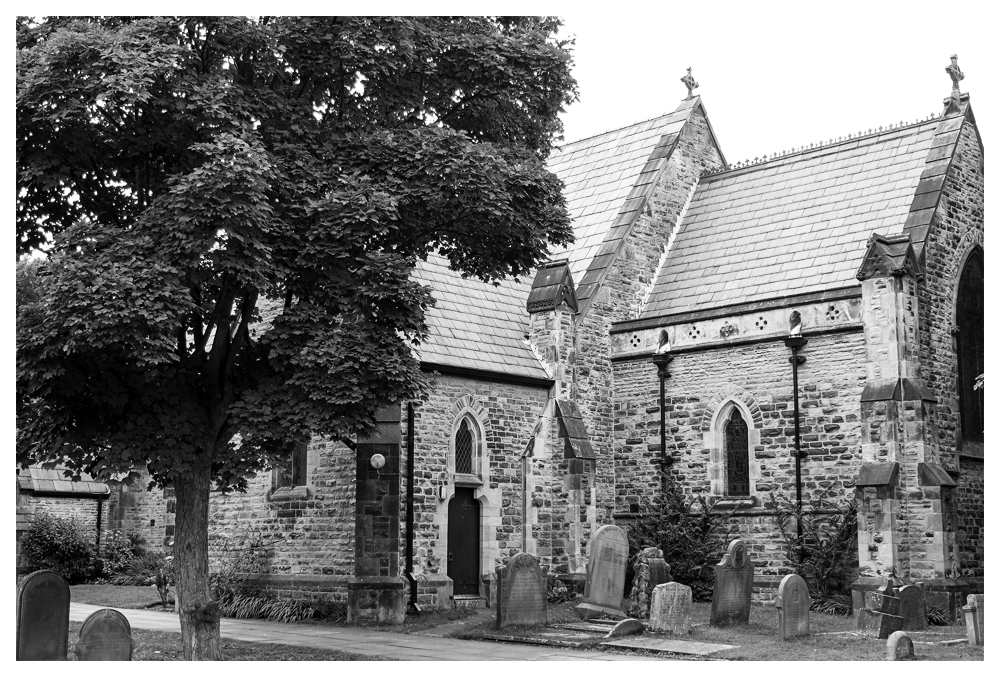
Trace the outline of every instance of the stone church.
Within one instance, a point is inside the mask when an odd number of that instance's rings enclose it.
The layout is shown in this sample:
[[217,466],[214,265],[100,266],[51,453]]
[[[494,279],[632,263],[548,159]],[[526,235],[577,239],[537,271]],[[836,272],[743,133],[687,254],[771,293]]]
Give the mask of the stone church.
[[[576,243],[552,254],[531,279],[494,286],[460,277],[438,256],[418,264],[413,275],[434,290],[430,340],[421,346],[420,360],[435,384],[427,402],[394,404],[381,411],[378,436],[358,441],[355,449],[318,438],[300,449],[290,466],[255,478],[249,493],[212,498],[212,539],[237,543],[257,534],[273,545],[260,584],[295,597],[321,596],[348,601],[350,617],[400,622],[408,605],[445,608],[459,601],[491,598],[495,568],[520,551],[536,554],[556,577],[580,580],[586,569],[589,538],[604,523],[622,524],[656,508],[666,475],[683,491],[706,496],[746,538],[757,569],[756,594],[771,596],[786,562],[783,543],[764,500],[772,489],[807,502],[821,492],[839,502],[856,496],[859,514],[856,604],[887,575],[924,583],[933,603],[954,605],[963,593],[982,591],[984,567],[984,400],[974,381],[983,372],[984,156],[976,121],[953,57],[951,93],[938,116],[874,129],[745,163],[728,164],[689,69],[686,98],[669,114],[562,146],[548,163],[564,183]],[[142,532],[152,542],[170,542],[173,519],[170,491],[146,492],[141,484],[114,489],[108,505],[109,527]]]

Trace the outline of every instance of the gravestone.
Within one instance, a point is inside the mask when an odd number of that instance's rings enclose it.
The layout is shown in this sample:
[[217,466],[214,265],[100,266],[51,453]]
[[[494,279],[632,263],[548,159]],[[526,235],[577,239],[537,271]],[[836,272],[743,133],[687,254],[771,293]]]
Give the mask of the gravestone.
[[754,573],[754,567],[747,554],[745,542],[741,539],[735,539],[730,543],[725,555],[715,567],[715,583],[713,591],[710,626],[726,626],[736,624],[745,624],[749,623],[750,604]]
[[912,639],[903,631],[895,631],[888,637],[886,651],[886,660],[893,661],[912,659],[914,656],[914,649]]
[[520,553],[511,558],[507,565],[496,567],[497,596],[496,627],[500,628],[509,625],[545,625],[547,621],[547,582],[536,557],[526,553]]
[[628,548],[627,539],[624,530],[614,525],[605,525],[598,529],[590,542],[584,596],[584,601],[573,610],[583,621],[598,617],[603,614],[619,617],[625,617],[622,609]]
[[658,632],[669,632],[675,634],[686,634],[690,632],[692,601],[692,590],[689,586],[674,582],[669,582],[655,586],[653,590],[650,617],[650,630]]
[[784,577],[780,583],[774,603],[778,613],[778,622],[779,636],[783,640],[810,634],[810,619],[809,615],[811,602],[805,580],[797,574],[789,574]]
[[895,591],[892,579],[890,578],[876,591],[869,593],[871,599],[866,599],[865,608],[860,609],[858,628],[867,633],[873,634],[880,639],[886,639],[894,632],[902,630],[903,618],[899,613],[900,600]]
[[68,584],[62,577],[51,571],[37,571],[25,577],[18,586],[16,608],[16,660],[66,660],[68,646],[70,591]]
[[628,618],[617,622],[605,636],[607,638],[611,638],[641,634],[646,630],[645,625],[640,621],[633,618]]
[[905,585],[898,589],[899,605],[899,614],[903,619],[902,631],[922,631],[928,628],[924,591],[916,585]]
[[972,594],[967,596],[967,602],[966,606],[962,607],[967,632],[968,642],[969,646],[982,646],[984,641],[983,625],[984,617],[984,594]]
[[134,647],[130,625],[124,615],[113,609],[101,609],[91,614],[84,622],[80,630],[80,638],[74,647],[78,661],[131,661]]
[[652,593],[655,586],[672,580],[669,575],[670,568],[663,558],[662,550],[655,547],[646,547],[636,555],[633,566],[634,573],[631,591],[629,597],[629,611],[632,616],[638,618],[649,618]]

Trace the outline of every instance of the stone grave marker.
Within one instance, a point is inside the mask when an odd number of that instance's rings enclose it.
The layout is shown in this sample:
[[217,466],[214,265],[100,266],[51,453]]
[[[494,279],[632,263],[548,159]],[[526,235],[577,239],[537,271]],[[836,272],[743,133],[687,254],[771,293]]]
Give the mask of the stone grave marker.
[[895,631],[888,637],[886,651],[886,660],[893,661],[912,659],[914,656],[914,651],[913,642],[906,632],[902,631]]
[[574,609],[577,616],[584,620],[597,617],[603,614],[619,617],[625,617],[622,609],[628,548],[627,538],[623,529],[614,525],[604,525],[597,530],[589,545],[590,554],[588,561],[583,602]]
[[984,639],[983,627],[984,615],[984,594],[970,594],[967,598],[967,604],[962,608],[967,631],[968,643],[971,646],[979,646],[983,645]]
[[547,582],[537,558],[527,553],[518,553],[504,566],[496,567],[497,596],[496,627],[500,628],[509,625],[545,625],[547,621]]
[[903,618],[899,613],[900,600],[895,591],[892,580],[890,577],[879,589],[866,595],[865,608],[860,609],[858,627],[863,631],[875,635],[880,639],[886,639],[895,631],[902,630]]
[[80,638],[75,647],[75,652],[79,661],[131,661],[134,647],[130,625],[126,617],[115,609],[101,609],[91,614],[84,622],[80,630]]
[[36,571],[25,577],[18,586],[16,608],[16,659],[25,661],[44,660],[66,660],[68,646],[70,591],[68,584],[62,577],[51,571]]
[[899,599],[899,614],[903,619],[902,630],[909,631],[922,631],[928,628],[924,591],[916,585],[903,585],[897,592]]
[[789,574],[784,577],[780,583],[774,604],[777,609],[779,634],[782,640],[810,634],[810,619],[809,615],[811,602],[805,580],[797,574]]
[[655,586],[653,590],[650,618],[650,630],[657,632],[667,632],[675,634],[686,634],[690,632],[692,601],[692,589],[688,586],[675,582],[669,582]]
[[750,604],[754,573],[754,566],[747,555],[745,542],[741,539],[734,539],[729,545],[726,553],[715,567],[715,584],[713,590],[710,626],[726,626],[736,624],[745,624],[749,623]]
[[634,575],[629,600],[629,613],[636,618],[649,618],[652,593],[655,586],[672,580],[669,575],[670,568],[663,558],[662,550],[655,547],[646,547],[636,555],[633,566]]

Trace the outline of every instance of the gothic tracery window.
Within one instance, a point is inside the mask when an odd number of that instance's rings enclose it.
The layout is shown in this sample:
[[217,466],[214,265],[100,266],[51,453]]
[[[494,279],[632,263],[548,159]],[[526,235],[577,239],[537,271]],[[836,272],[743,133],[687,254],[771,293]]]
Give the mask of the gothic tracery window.
[[726,478],[727,496],[746,496],[750,495],[749,486],[749,428],[738,407],[733,407],[731,414],[724,427],[724,439],[726,463]]
[[974,389],[976,379],[984,370],[984,299],[982,250],[976,249],[968,258],[960,279],[957,298],[956,317],[957,334],[956,341],[959,376],[959,395],[962,435],[965,440],[984,442],[984,391]]
[[468,417],[462,419],[455,435],[455,473],[474,474],[473,454],[474,456],[474,436]]

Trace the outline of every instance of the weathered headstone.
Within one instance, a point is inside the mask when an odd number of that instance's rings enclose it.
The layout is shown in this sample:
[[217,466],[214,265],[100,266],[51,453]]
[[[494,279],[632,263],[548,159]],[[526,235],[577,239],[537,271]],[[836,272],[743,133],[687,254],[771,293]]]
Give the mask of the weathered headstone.
[[545,625],[547,621],[547,583],[537,558],[527,553],[519,553],[512,558],[506,566],[496,566],[497,598],[496,627],[500,628],[509,625]]
[[906,632],[902,631],[895,631],[887,638],[886,656],[886,660],[893,661],[912,659],[914,656],[914,651],[913,642]]
[[604,637],[610,638],[641,634],[645,632],[645,625],[640,621],[633,618],[627,618],[616,623]]
[[620,617],[625,617],[622,609],[628,548],[627,539],[624,530],[614,525],[606,525],[599,528],[591,540],[583,602],[575,608],[575,613],[582,619],[587,620],[605,614]]
[[866,606],[860,610],[858,626],[862,631],[873,634],[880,639],[886,639],[894,632],[902,630],[903,618],[899,613],[900,600],[895,591],[891,577],[876,591],[869,593],[870,599],[866,599]]
[[134,647],[130,625],[124,615],[113,609],[101,609],[91,614],[84,622],[80,630],[80,638],[74,647],[78,661],[131,661]]
[[62,577],[51,571],[36,571],[22,579],[17,591],[16,660],[66,660],[68,647],[70,588]]
[[967,631],[968,643],[971,646],[982,646],[984,641],[983,625],[984,617],[984,594],[972,594],[967,596],[967,604],[962,608]]
[[715,575],[710,622],[710,626],[726,626],[736,624],[745,624],[749,623],[750,604],[754,573],[754,567],[746,551],[746,545],[742,539],[735,539],[730,543],[725,555],[715,567]]
[[649,618],[652,591],[655,586],[672,580],[669,575],[670,567],[666,563],[661,549],[654,547],[647,547],[640,551],[634,559],[632,588],[629,597],[629,613],[636,618]]
[[653,590],[650,617],[650,630],[658,632],[669,632],[675,634],[686,634],[690,632],[692,601],[692,590],[689,586],[674,582],[669,582],[655,586]]
[[903,619],[902,631],[922,631],[928,628],[924,591],[916,585],[903,585],[897,592],[899,599],[899,614]]
[[780,583],[774,603],[778,613],[778,622],[779,636],[783,640],[810,634],[810,619],[809,615],[811,602],[805,580],[797,574],[789,574],[784,577]]

